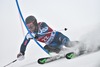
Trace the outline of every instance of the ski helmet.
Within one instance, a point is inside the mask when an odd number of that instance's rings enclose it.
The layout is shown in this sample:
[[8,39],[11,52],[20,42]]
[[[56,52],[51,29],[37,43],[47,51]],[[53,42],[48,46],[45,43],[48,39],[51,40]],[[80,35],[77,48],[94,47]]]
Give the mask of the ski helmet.
[[37,20],[34,16],[30,15],[32,16],[28,16],[25,20],[26,24],[28,24],[32,22],[36,27],[37,25]]

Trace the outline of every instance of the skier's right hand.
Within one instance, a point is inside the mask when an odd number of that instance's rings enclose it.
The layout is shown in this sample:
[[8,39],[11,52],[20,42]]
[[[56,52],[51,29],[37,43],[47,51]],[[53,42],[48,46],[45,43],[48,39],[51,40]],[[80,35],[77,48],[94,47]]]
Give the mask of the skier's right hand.
[[17,60],[21,60],[20,61],[24,59],[24,55],[22,53],[18,53],[17,56]]

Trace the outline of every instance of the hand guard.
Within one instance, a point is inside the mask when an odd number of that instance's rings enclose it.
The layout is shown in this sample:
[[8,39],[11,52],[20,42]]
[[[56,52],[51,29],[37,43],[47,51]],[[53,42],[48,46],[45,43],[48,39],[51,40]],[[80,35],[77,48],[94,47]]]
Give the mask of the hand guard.
[[22,53],[18,53],[20,54],[17,54],[17,60],[19,60],[20,61],[24,59],[24,55]]

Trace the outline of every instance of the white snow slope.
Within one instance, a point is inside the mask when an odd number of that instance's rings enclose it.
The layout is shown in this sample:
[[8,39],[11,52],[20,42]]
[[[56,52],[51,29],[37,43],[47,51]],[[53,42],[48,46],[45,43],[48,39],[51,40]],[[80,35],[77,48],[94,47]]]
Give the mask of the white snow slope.
[[[37,19],[39,21],[43,21],[45,22],[51,27],[55,30],[61,30],[66,27],[69,29],[66,31],[60,31],[67,36],[73,41],[77,40],[81,41],[85,43],[87,47],[86,48],[91,50],[92,51],[96,50],[100,45],[100,6],[100,0],[19,0],[20,7],[22,11],[24,18],[29,15],[34,15]],[[21,23],[15,0],[0,0],[0,39],[0,67],[2,67],[7,64],[16,59],[16,55],[19,53],[20,47],[25,35],[27,32],[24,26],[23,26],[25,34],[22,31]],[[48,56],[36,43],[32,40],[28,45],[25,56],[25,59],[22,61],[18,61],[8,66],[9,67],[62,67],[100,67],[100,51],[84,56],[81,56],[71,60],[63,59],[49,63],[42,65],[41,65],[36,62],[38,58]]]
[[100,54],[99,55],[100,52],[100,51],[89,55],[83,56],[78,57],[70,60],[64,59],[66,58],[58,60],[53,62],[41,65],[39,64],[35,61],[30,61],[18,62],[14,64],[11,65],[11,67],[60,67],[64,66],[69,67],[100,67],[100,58],[99,60]]

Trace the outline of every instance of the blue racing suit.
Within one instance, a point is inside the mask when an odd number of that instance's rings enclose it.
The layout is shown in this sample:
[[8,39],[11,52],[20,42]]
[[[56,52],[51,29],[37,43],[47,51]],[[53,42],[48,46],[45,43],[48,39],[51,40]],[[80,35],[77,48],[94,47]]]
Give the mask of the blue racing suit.
[[[52,30],[45,22],[39,22],[38,25],[38,31],[37,32],[33,32],[31,33],[35,38],[37,41],[44,43],[47,45],[53,47],[51,48],[60,49],[63,47],[61,46],[66,46],[69,41],[70,41],[68,37],[64,35],[60,32]],[[30,34],[28,33],[27,33],[22,44],[21,43],[20,51],[24,56],[25,52],[27,46],[29,42],[32,38]],[[49,49],[47,48],[46,48],[47,50]],[[51,50],[52,52],[52,49]]]

